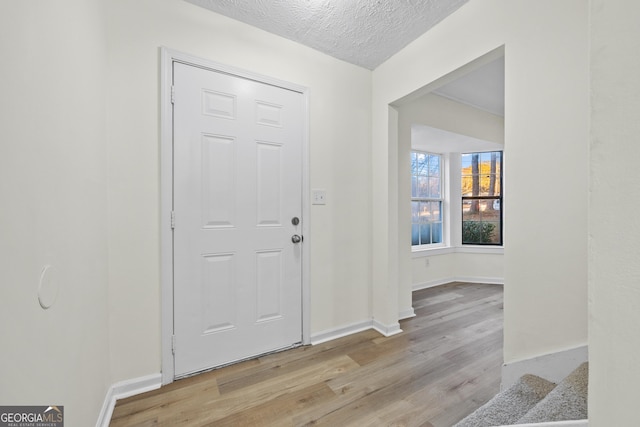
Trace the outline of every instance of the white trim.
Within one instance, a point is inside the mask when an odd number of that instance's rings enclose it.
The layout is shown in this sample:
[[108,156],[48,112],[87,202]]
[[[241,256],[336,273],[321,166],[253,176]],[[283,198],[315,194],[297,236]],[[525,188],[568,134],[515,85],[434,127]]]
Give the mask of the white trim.
[[307,238],[302,241],[302,344],[311,344],[311,321],[310,317],[311,309],[311,300],[310,267],[311,263],[310,248],[311,235],[310,230],[311,226],[310,221],[311,215],[310,208],[311,204],[310,195],[310,109],[310,91],[307,87],[302,89],[304,106],[303,119],[302,164],[302,235]]
[[173,162],[172,137],[173,129],[171,95],[171,88],[173,80],[173,61],[218,71],[294,91],[302,94],[304,107],[303,115],[302,164],[302,231],[305,238],[302,254],[302,341],[305,345],[311,342],[310,325],[310,284],[309,275],[310,257],[309,250],[310,244],[309,149],[309,125],[310,119],[309,88],[194,56],[161,46],[160,51],[161,60],[160,71],[160,163],[161,201],[160,205],[161,267],[161,352],[162,384],[172,383],[175,377],[174,358],[172,351],[173,320],[173,233],[171,227],[171,212],[173,208]]
[[411,286],[411,290],[414,291],[418,291],[423,289],[432,288],[436,286],[445,285],[454,281],[451,277],[446,279],[429,280],[428,282],[415,283]]
[[487,284],[504,285],[504,277],[492,277],[470,276],[456,276],[453,281],[457,282],[474,283],[483,284]]
[[415,311],[414,311],[413,307],[411,307],[409,308],[404,310],[399,313],[399,319],[397,320],[404,320],[409,318],[416,317]]
[[504,246],[492,246],[473,245],[469,246],[458,246],[427,248],[423,247],[417,248],[412,248],[412,259],[431,256],[435,256],[454,253],[467,253],[476,254],[499,255],[504,255]]
[[374,319],[372,322],[373,329],[377,331],[386,337],[389,337],[401,333],[402,331],[398,322],[389,325],[385,325]]
[[412,285],[412,291],[416,291],[455,282],[476,283],[481,284],[485,284],[504,285],[504,277],[491,277],[469,276],[454,276],[425,282],[417,283]]
[[456,247],[455,250],[456,253],[464,253],[481,254],[485,254],[504,255],[504,246],[494,246],[486,245],[488,246],[476,245],[467,245],[465,246]]
[[173,54],[165,48],[161,48],[160,91],[160,172],[160,182],[161,188],[160,203],[161,270],[161,362],[162,384],[171,383],[174,379],[174,359],[172,349],[173,323],[173,231],[171,227],[171,213],[173,209],[173,191],[172,187],[173,175],[173,163],[172,136],[173,128],[171,94]]
[[452,278],[447,278],[443,279],[438,279],[426,282],[417,283],[412,285],[412,291],[416,291],[429,288],[438,286],[450,283],[456,281]]
[[553,382],[558,383],[561,381],[583,362],[588,361],[588,346],[582,346],[553,353],[538,356],[527,359],[504,364],[502,368],[502,373],[501,390],[506,389],[516,382],[522,375],[529,374],[533,374],[541,377]]
[[316,333],[311,336],[311,344],[315,345],[357,333],[372,329],[372,321],[368,320],[337,328],[327,330]]
[[375,320],[371,319],[369,320],[355,323],[342,327],[330,329],[313,334],[310,343],[313,345],[317,345],[329,341],[351,335],[357,333],[372,329],[375,330],[384,336],[388,337],[402,332],[399,323],[397,323],[390,325],[385,325]]
[[426,248],[423,247],[419,248],[412,248],[412,258],[420,258],[430,256],[434,256],[455,253],[455,247],[448,247]]
[[160,388],[162,384],[162,375],[159,373],[119,382],[112,385],[107,392],[103,405],[96,423],[96,427],[108,427],[110,423],[114,408],[117,400],[140,394]]

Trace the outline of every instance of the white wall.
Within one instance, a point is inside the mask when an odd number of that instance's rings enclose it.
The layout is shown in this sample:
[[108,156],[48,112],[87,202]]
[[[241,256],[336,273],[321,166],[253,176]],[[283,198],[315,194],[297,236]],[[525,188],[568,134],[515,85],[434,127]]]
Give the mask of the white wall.
[[310,49],[182,1],[174,0],[109,0],[108,5],[109,52],[109,259],[111,364],[114,382],[160,372],[159,158],[159,46],[166,47],[297,84],[310,88],[310,186],[327,190],[327,205],[311,207],[311,236],[305,236],[305,245],[311,252],[311,334],[370,319],[371,236],[370,145],[371,72],[334,59]]
[[[143,1],[69,0],[52,3],[12,1],[0,4],[0,51],[3,55],[0,127],[3,136],[0,157],[1,234],[1,310],[3,351],[2,386],[0,402],[16,404],[64,404],[69,425],[93,425],[110,384],[160,371],[159,108],[159,46],[163,46],[310,87],[310,186],[328,190],[328,205],[311,208],[311,235],[304,239],[311,254],[311,333],[315,333],[370,319],[371,239],[370,149],[371,72],[178,0]],[[56,304],[47,311],[41,309],[36,296],[40,271],[47,264],[54,265],[60,289]]]
[[[312,331],[325,331],[373,316],[383,324],[394,324],[398,314],[398,181],[397,112],[387,105],[491,50],[506,44],[506,148],[509,152],[506,195],[511,205],[507,224],[505,361],[584,344],[586,337],[586,270],[587,13],[586,0],[551,1],[498,0],[472,1],[376,70],[372,73],[178,0],[66,0],[54,3],[11,0],[0,3],[1,94],[0,211],[0,314],[3,348],[1,403],[65,405],[68,425],[93,425],[109,384],[160,371],[159,111],[159,45],[311,87],[311,187],[327,189],[329,205],[312,207],[311,255]],[[634,261],[616,247],[617,239],[633,248],[633,224],[618,233],[619,218],[610,219],[606,204],[614,202],[623,221],[633,188],[610,194],[610,186],[633,182],[630,168],[616,167],[631,159],[626,145],[619,156],[605,158],[612,150],[596,146],[602,141],[614,146],[637,135],[624,114],[638,102],[627,98],[620,108],[605,94],[620,89],[616,72],[625,71],[627,51],[612,57],[598,46],[622,41],[606,23],[635,15],[622,8],[601,16],[604,1],[593,0],[594,28],[594,116],[592,178],[593,195],[591,229],[593,235],[591,282],[592,329],[595,395],[602,402],[592,406],[592,414],[627,416],[613,387],[632,390],[631,375],[608,362],[611,347],[629,363],[638,349],[632,327],[637,323],[637,293],[625,284],[635,276]],[[60,289],[56,304],[45,312],[37,303],[38,277],[44,264],[55,266]],[[554,215],[542,216],[530,208],[532,200],[543,199],[557,208]],[[534,160],[542,152],[553,153],[542,176]],[[534,222],[549,230],[543,240]],[[551,195],[541,189],[558,189]]]
[[637,78],[640,73],[640,28],[636,20],[640,12],[640,3],[620,0],[591,0],[591,138],[589,222],[590,249],[589,258],[589,354],[590,358],[589,417],[591,426],[629,426],[638,424],[637,403],[638,392],[640,341],[638,331],[640,319],[640,229],[637,217],[640,207],[640,188],[636,174],[640,152],[639,136],[640,132],[640,83]]
[[411,290],[421,289],[455,281],[460,281],[478,283],[503,284],[504,280],[503,274],[504,270],[504,254],[491,251],[490,253],[464,252],[438,253],[426,256],[411,256],[410,271],[412,281]]
[[[67,426],[89,426],[94,424],[110,381],[108,353],[107,214],[105,95],[106,37],[102,0],[69,0],[52,2],[0,1],[0,51],[3,57],[0,72],[0,318],[0,339],[2,343],[0,401],[2,405],[64,405]],[[52,283],[58,282],[57,300],[49,309],[43,311],[38,301],[39,277],[45,264],[53,267]],[[55,296],[56,285],[44,289],[44,297]]]
[[399,252],[397,206],[398,172],[397,168],[398,142],[393,133],[397,111],[389,105],[456,69],[504,45],[505,59],[505,197],[509,204],[504,226],[505,240],[504,270],[505,286],[505,363],[585,344],[587,339],[587,167],[588,107],[588,55],[587,0],[551,1],[487,0],[469,2],[434,28],[376,69],[373,74],[373,149],[372,158],[374,173],[373,226],[383,238],[374,238],[373,257],[374,272],[373,295],[374,317],[384,323],[391,323],[397,306]]
[[[418,133],[412,134],[412,126],[422,125],[469,137],[468,151],[474,151],[473,144],[487,141],[495,143],[495,149],[503,149],[504,139],[504,118],[434,94],[427,94],[397,107],[399,134],[398,138],[399,206],[399,291],[398,300],[400,312],[408,310],[411,305],[411,293],[413,289],[460,279],[465,280],[499,282],[503,280],[503,255],[491,249],[485,251],[479,250],[472,253],[456,253],[455,248],[461,246],[461,228],[455,225],[461,223],[460,182],[460,154],[447,155],[449,166],[445,171],[447,175],[446,189],[451,203],[444,208],[450,212],[446,216],[445,234],[452,251],[433,255],[433,251],[411,253],[410,235],[406,230],[410,230],[410,167],[408,159],[412,144],[422,143],[414,140]],[[445,143],[429,142],[437,147],[429,150],[440,153],[450,153],[458,150],[448,148]],[[458,138],[456,147],[461,145]],[[425,258],[429,258],[428,265]]]

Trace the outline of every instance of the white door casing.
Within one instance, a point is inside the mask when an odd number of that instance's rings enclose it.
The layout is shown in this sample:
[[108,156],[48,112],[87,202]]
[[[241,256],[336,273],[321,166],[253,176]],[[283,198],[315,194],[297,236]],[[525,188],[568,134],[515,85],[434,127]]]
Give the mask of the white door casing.
[[[173,159],[173,264],[171,270],[173,277],[173,295],[169,296],[163,265],[163,382],[168,383],[174,378],[308,341],[308,323],[303,315],[307,292],[302,283],[304,260],[302,242],[294,243],[291,236],[304,234],[306,164],[304,160],[306,95],[279,85],[188,64],[171,60],[173,85],[174,111],[172,132],[174,136]],[[174,373],[170,376],[165,370],[170,370],[165,344],[175,345]],[[173,300],[173,336],[168,336],[167,298]],[[170,52],[163,51],[166,66]],[[299,225],[292,222],[293,217],[300,218]],[[167,249],[163,243],[163,260]]]

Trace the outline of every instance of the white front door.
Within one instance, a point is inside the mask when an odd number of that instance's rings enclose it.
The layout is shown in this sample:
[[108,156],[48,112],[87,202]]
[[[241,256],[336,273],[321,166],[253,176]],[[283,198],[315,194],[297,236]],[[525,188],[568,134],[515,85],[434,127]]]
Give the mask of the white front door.
[[293,345],[302,341],[302,295],[302,243],[297,241],[302,229],[302,172],[303,94],[230,74],[173,62],[174,110],[174,294],[175,376],[179,377]]

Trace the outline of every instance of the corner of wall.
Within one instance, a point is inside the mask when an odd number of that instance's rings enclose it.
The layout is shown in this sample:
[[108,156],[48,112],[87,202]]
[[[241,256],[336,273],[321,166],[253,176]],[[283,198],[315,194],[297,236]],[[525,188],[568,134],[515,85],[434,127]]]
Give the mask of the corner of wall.
[[588,360],[588,345],[578,347],[558,352],[534,357],[529,359],[504,364],[502,371],[501,389],[506,389],[516,382],[522,375],[529,374],[533,374],[541,377],[553,382],[558,383],[582,363]]

